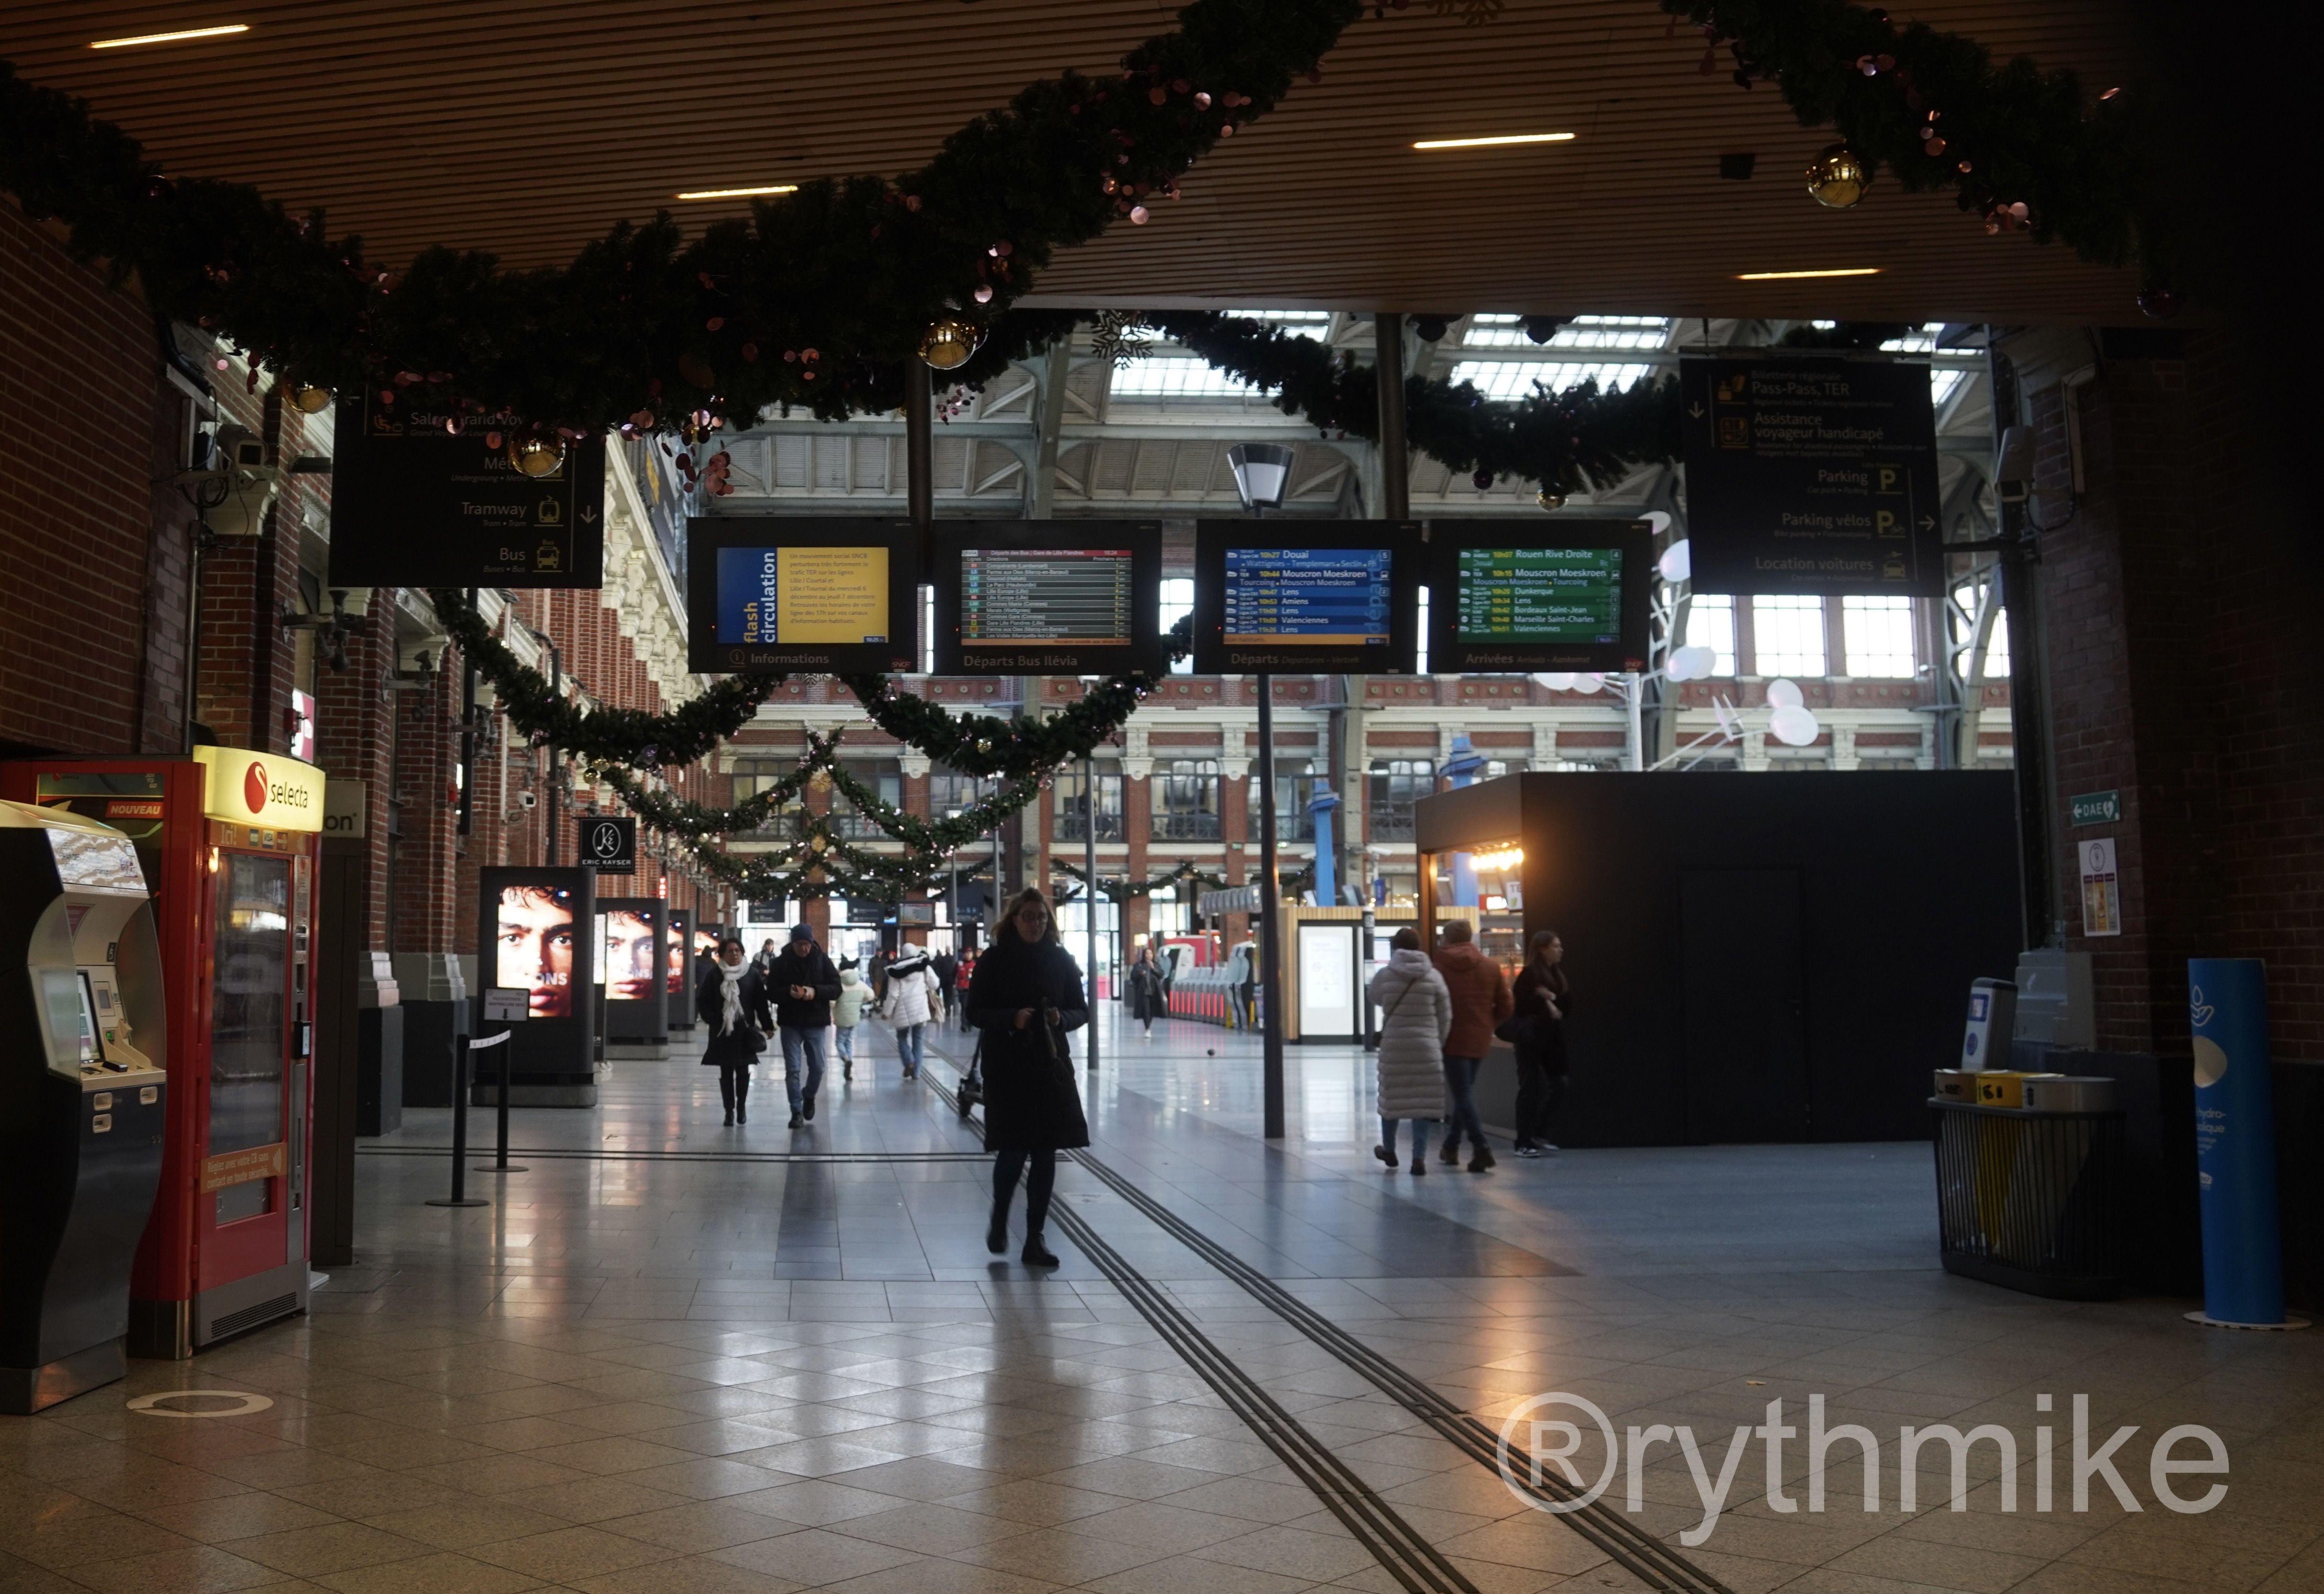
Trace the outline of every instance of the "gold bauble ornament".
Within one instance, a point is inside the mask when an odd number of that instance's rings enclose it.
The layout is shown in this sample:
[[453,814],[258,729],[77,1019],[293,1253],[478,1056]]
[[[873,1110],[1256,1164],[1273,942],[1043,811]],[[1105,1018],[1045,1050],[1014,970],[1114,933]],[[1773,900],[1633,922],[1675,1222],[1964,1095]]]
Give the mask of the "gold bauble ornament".
[[305,414],[318,414],[331,404],[333,396],[328,389],[310,384],[300,383],[290,389],[288,401],[295,410]]
[[565,459],[566,448],[563,439],[554,437],[512,437],[506,446],[506,456],[511,465],[519,474],[530,477],[544,476],[560,468]]
[[1861,199],[1872,178],[1868,164],[1845,143],[1828,146],[1806,170],[1808,190],[1818,202],[1827,207],[1838,209],[1850,208]]
[[1536,504],[1545,511],[1553,511],[1563,508],[1568,499],[1564,493],[1545,487],[1536,493]]
[[924,362],[936,370],[952,370],[964,364],[981,346],[983,335],[982,329],[967,322],[947,317],[937,320],[929,327],[920,344],[918,353]]

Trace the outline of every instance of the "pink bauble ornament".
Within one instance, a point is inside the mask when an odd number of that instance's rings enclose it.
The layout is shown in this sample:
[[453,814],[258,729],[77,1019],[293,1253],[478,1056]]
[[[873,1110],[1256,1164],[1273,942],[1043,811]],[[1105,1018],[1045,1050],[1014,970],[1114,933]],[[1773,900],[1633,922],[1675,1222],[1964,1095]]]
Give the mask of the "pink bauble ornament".
[[1144,205],[1132,207],[1129,214],[1130,221],[1135,225],[1144,226],[1149,218],[1149,211]]

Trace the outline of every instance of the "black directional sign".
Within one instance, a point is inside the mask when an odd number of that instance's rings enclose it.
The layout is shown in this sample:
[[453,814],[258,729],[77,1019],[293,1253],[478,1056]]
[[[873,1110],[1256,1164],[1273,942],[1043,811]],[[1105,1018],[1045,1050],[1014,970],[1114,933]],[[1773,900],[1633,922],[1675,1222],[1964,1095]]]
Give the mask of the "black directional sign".
[[541,475],[526,475],[511,462],[506,444],[512,433],[484,419],[455,418],[461,429],[447,431],[446,415],[412,401],[382,406],[374,394],[340,402],[335,432],[329,582],[335,586],[498,586],[511,588],[596,588],[603,585],[604,446],[603,437],[566,443],[562,462]]
[[1930,371],[1926,364],[1880,358],[1817,358],[1764,353],[1685,359],[1682,364],[1682,404],[1692,585],[1705,593],[1935,596],[1942,593],[1944,574]]
[[578,820],[577,860],[581,866],[600,874],[632,874],[636,871],[636,820],[631,817],[584,816]]

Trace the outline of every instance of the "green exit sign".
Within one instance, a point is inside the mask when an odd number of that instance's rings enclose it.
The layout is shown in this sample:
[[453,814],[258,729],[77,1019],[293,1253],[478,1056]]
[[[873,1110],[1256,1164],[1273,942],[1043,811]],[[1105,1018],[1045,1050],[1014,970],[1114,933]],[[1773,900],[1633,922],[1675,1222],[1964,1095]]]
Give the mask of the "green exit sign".
[[2074,796],[2070,798],[2071,823],[2076,825],[2117,823],[2122,819],[2121,806],[2118,790],[2107,791]]

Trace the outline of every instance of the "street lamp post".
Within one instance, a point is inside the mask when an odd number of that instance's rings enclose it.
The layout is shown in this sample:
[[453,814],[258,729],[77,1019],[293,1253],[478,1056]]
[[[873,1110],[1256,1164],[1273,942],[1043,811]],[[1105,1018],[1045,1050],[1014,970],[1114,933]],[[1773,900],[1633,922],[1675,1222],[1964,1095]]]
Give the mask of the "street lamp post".
[[[1271,674],[1259,673],[1257,680],[1261,821],[1260,935],[1260,997],[1262,1007],[1263,1137],[1277,1140],[1286,1134],[1285,1073],[1281,978],[1281,949],[1277,818],[1275,803]],[[1295,455],[1289,446],[1246,442],[1229,450],[1230,465],[1240,497],[1255,519],[1282,503]]]

